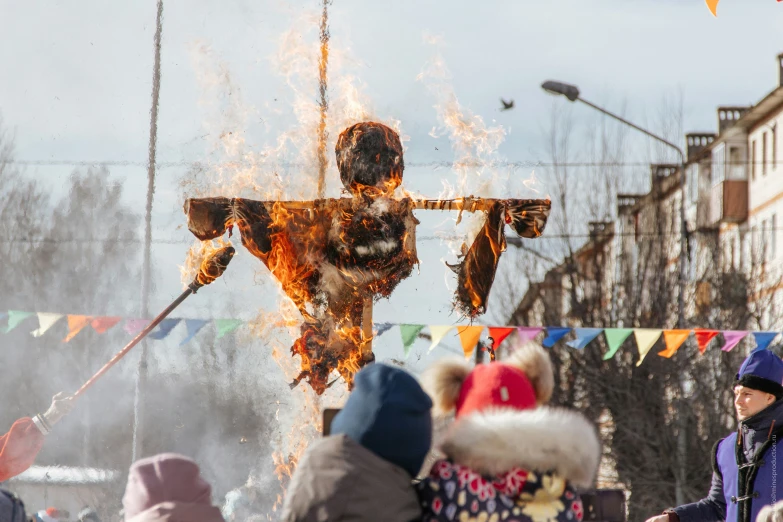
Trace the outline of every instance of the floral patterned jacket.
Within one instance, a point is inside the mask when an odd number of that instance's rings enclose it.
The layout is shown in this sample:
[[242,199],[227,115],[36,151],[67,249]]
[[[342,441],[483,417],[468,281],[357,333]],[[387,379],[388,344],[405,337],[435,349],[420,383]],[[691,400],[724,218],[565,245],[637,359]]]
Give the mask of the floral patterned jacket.
[[[582,503],[574,487],[589,487],[596,473],[600,457],[600,446],[594,427],[581,415],[572,411],[543,407],[528,411],[498,410],[470,414],[455,421],[440,448],[447,458],[436,462],[431,469],[429,475],[415,486],[423,512],[423,521],[496,522],[502,521],[541,522],[581,522],[583,517]],[[549,470],[544,472],[525,470]]]
[[538,522],[581,522],[583,517],[582,504],[574,489],[562,479],[554,475],[529,472],[516,468],[493,477],[483,476],[468,468],[447,460],[441,460],[434,465],[429,476],[415,486],[424,512],[423,521],[471,521],[484,522],[507,521]]

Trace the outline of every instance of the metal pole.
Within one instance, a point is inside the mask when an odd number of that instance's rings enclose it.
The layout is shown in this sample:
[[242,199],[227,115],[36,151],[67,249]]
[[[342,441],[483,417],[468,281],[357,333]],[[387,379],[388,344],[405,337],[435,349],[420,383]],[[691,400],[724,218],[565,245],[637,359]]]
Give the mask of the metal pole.
[[[157,145],[157,126],[160,85],[160,64],[163,0],[158,0],[157,5],[156,30],[154,36],[154,54],[152,98],[152,103],[150,115],[150,128],[148,162],[148,187],[146,203],[145,226],[145,240],[142,277],[141,314],[144,319],[149,315],[149,298],[151,283],[151,230],[152,208],[155,186],[156,149]],[[133,436],[132,453],[132,462],[136,461],[142,453],[143,405],[143,393],[146,386],[147,368],[147,345],[144,341],[141,346],[141,350],[137,374],[134,401]]]
[[[679,209],[680,229],[680,245],[678,291],[678,315],[677,324],[680,329],[685,328],[685,303],[684,299],[686,284],[688,242],[686,212],[686,157],[680,147],[617,115],[577,96],[577,100],[637,130],[677,151],[680,159],[679,177],[681,200]],[[683,395],[684,391],[684,383],[681,375],[679,379],[680,390],[677,410],[678,414],[677,454],[678,458],[678,468],[675,472],[675,500],[678,506],[685,503],[684,492],[685,472],[687,445],[686,422],[683,417],[684,407]]]

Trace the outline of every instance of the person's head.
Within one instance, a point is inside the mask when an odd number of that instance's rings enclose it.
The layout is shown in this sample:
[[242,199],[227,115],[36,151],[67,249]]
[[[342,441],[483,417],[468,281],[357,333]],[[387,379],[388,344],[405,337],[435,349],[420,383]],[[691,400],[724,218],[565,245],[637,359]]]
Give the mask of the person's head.
[[166,509],[173,509],[177,506],[195,506],[203,509],[212,508],[211,499],[211,486],[201,477],[198,465],[192,460],[184,456],[175,454],[162,454],[139,460],[131,466],[123,502],[125,521],[158,520],[153,516],[145,517],[144,513],[150,512],[157,506],[166,505]]
[[100,518],[98,517],[97,512],[93,509],[88,507],[84,507],[78,514],[78,522],[100,522]]
[[331,425],[331,435],[345,435],[381,457],[405,470],[412,476],[417,476],[431,447],[432,435],[431,400],[413,376],[400,369],[380,363],[376,363],[365,367],[356,374],[354,388],[342,410],[336,415]]
[[769,350],[756,350],[745,359],[736,377],[734,388],[735,399],[734,404],[738,419],[742,421],[760,412],[776,401],[783,397],[783,361]]
[[508,360],[473,366],[459,359],[441,361],[425,374],[426,387],[432,396],[438,411],[443,414],[454,411],[456,419],[490,409],[530,410],[549,401],[554,387],[554,379],[551,361],[548,354],[539,346],[532,343],[528,343],[518,347]]
[[0,522],[25,522],[27,518],[23,502],[13,493],[4,489],[0,489]]

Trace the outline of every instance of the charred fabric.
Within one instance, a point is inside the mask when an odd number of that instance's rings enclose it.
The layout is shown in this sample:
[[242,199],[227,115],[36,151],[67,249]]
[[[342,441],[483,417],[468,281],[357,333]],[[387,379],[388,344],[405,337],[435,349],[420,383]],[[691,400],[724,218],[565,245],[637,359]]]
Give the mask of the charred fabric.
[[507,223],[522,237],[532,238],[541,235],[550,209],[549,200],[486,200],[471,198],[456,200],[417,200],[393,197],[395,189],[400,186],[404,167],[402,145],[396,131],[380,123],[364,122],[353,125],[340,134],[336,147],[336,158],[341,180],[351,197],[305,201],[262,201],[223,197],[188,199],[184,207],[190,231],[202,241],[214,239],[238,227],[243,245],[266,265],[304,317],[299,338],[292,347],[292,354],[301,356],[301,372],[292,386],[304,378],[318,395],[326,390],[331,372],[335,369],[351,385],[355,371],[374,360],[369,337],[362,336],[362,316],[367,303],[389,296],[400,282],[409,276],[417,262],[415,231],[418,222],[413,213],[415,209],[458,209],[462,211],[486,211],[486,220],[480,233],[469,249],[465,246],[459,263],[450,267],[459,275],[454,307],[470,319],[484,313],[500,255],[506,246],[504,228]]

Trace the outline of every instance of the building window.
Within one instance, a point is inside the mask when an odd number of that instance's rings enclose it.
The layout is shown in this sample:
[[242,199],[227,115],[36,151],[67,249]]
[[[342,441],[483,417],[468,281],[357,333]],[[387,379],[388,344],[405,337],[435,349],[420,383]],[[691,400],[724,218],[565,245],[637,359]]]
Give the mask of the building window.
[[770,259],[774,261],[776,254],[776,245],[777,225],[776,214],[773,214],[771,218],[770,227]]
[[713,159],[711,173],[711,181],[713,186],[724,181],[725,179],[725,144],[720,144],[713,150]]
[[767,132],[763,132],[762,137],[762,176],[765,176],[767,172]]
[[777,160],[776,156],[777,148],[777,142],[776,135],[777,137],[776,128],[776,124],[771,126],[771,137],[772,141],[771,146],[771,155],[772,169],[773,171],[777,169]]
[[757,145],[757,140],[753,140],[751,144],[751,154],[750,152],[751,158],[750,157],[751,165],[751,173],[752,181],[756,181],[756,169],[757,155],[756,151]]

